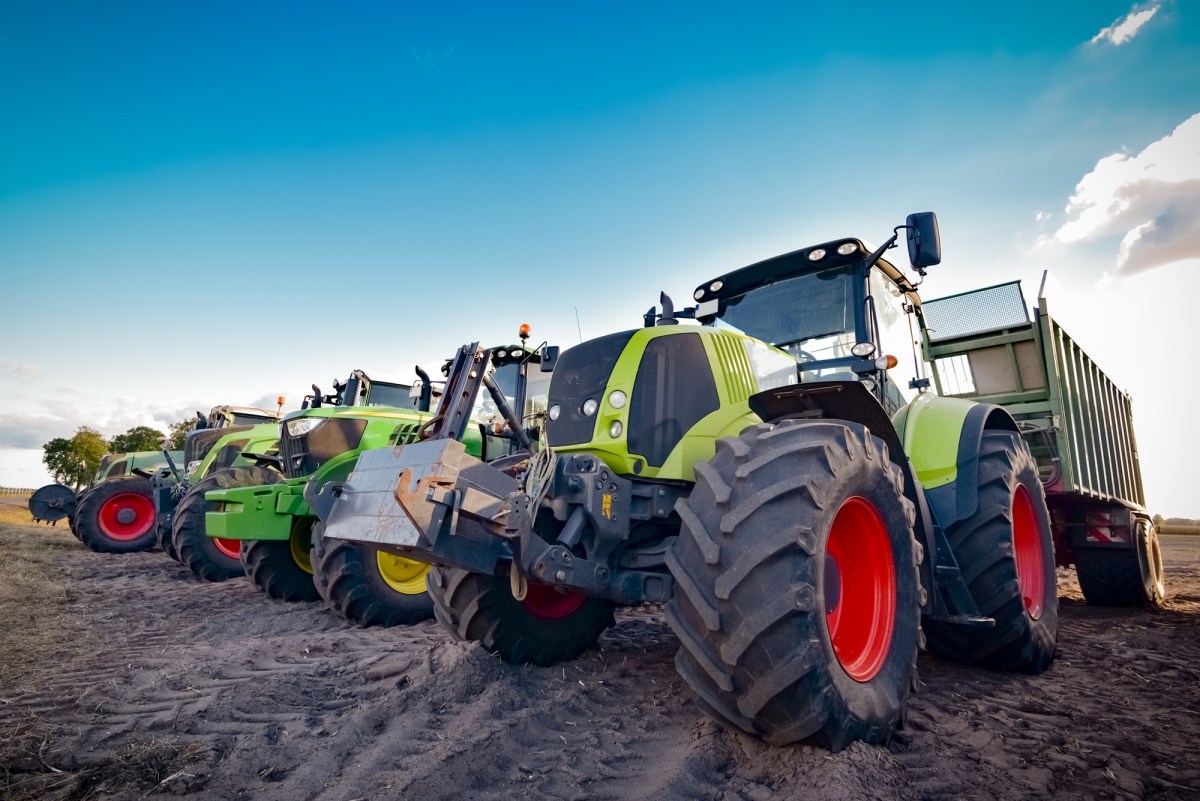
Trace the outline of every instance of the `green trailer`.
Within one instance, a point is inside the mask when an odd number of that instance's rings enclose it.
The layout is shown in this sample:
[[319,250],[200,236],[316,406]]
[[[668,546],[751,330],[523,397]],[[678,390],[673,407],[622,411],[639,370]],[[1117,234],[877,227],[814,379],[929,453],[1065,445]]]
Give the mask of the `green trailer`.
[[925,302],[923,347],[939,394],[1001,405],[1014,416],[1037,461],[1054,528],[1056,560],[1060,567],[1075,566],[1083,594],[1090,604],[1123,606],[1161,603],[1165,591],[1157,529],[1146,509],[1130,399],[1051,315],[1046,298],[1041,296],[1031,318],[1018,280]]

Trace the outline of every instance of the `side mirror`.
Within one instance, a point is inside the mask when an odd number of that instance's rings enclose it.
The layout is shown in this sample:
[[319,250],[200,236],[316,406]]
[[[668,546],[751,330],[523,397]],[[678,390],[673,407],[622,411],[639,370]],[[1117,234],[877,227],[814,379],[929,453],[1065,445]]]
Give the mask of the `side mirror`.
[[940,236],[936,214],[931,211],[909,214],[906,220],[909,260],[914,268],[923,268],[939,264],[941,260]]
[[560,346],[554,346],[546,345],[541,348],[540,353],[540,371],[544,373],[548,372],[552,372],[559,356],[560,350]]

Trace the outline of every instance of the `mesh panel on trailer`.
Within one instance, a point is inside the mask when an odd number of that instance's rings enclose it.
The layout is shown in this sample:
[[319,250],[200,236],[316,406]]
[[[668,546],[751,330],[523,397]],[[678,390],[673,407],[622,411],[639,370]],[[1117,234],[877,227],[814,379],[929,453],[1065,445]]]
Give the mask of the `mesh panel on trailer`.
[[929,333],[929,340],[933,342],[1029,324],[1029,317],[1019,280],[996,286],[923,302],[922,311]]

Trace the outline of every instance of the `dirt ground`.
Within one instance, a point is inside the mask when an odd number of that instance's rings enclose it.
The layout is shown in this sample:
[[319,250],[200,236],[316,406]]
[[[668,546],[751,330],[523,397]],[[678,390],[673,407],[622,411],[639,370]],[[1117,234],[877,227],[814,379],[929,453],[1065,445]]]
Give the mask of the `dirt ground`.
[[[1057,662],[1041,677],[990,673],[920,658],[921,690],[911,700],[908,724],[888,747],[855,745],[836,755],[808,746],[773,748],[720,728],[696,708],[672,664],[676,646],[659,606],[625,612],[594,653],[549,669],[508,666],[475,647],[452,642],[433,621],[409,628],[366,630],[351,627],[317,603],[271,603],[243,578],[220,584],[202,584],[160,552],[118,556],[94,554],[79,546],[66,529],[0,524],[0,533],[49,548],[48,570],[60,579],[55,602],[36,593],[4,603],[0,659],[14,660],[0,685],[0,797],[8,799],[141,799],[158,794],[186,794],[198,799],[506,799],[710,799],[714,801],[767,801],[771,799],[1200,799],[1200,537],[1167,537],[1163,545],[1170,596],[1163,611],[1098,609],[1085,606],[1072,573],[1060,573],[1061,625]],[[20,632],[53,615],[64,632],[30,656]]]

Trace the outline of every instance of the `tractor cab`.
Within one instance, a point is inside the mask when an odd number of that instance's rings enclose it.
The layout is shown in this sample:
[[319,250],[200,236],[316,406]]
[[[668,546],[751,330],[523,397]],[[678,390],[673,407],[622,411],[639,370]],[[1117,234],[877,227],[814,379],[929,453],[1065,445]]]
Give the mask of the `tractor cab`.
[[[915,348],[916,330],[910,317],[921,309],[916,284],[881,255],[890,244],[874,252],[859,239],[837,240],[774,257],[707,281],[695,290],[695,317],[704,325],[751,335],[789,353],[797,360],[800,384],[857,380],[892,414],[909,401],[918,389],[928,386]],[[926,238],[935,244],[912,256],[919,271],[938,262],[935,221],[911,214],[907,228],[933,226]]]

